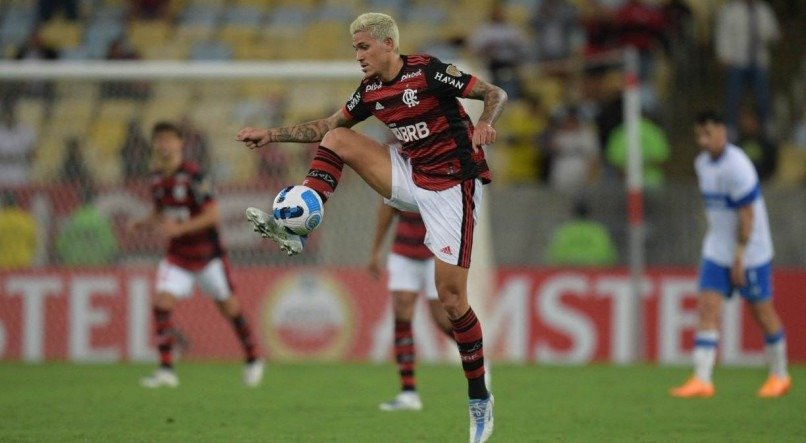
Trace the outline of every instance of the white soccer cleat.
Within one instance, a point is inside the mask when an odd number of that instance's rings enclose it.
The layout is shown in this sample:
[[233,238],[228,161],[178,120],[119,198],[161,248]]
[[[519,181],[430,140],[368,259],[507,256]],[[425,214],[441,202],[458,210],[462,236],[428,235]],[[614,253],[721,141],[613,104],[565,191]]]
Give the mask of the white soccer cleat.
[[165,387],[176,388],[179,384],[178,378],[172,369],[162,368],[158,368],[151,376],[140,379],[140,386],[148,388],[154,388]]
[[243,380],[244,384],[248,387],[255,387],[259,386],[262,380],[264,371],[264,362],[261,360],[257,360],[246,364],[243,371]]
[[250,207],[246,209],[246,218],[253,226],[255,231],[259,233],[262,237],[271,239],[279,245],[280,249],[290,255],[295,255],[301,253],[304,247],[305,237],[288,232],[281,226],[277,222],[272,215],[254,207]]
[[469,438],[469,443],[482,443],[487,441],[493,431],[494,423],[493,413],[494,399],[492,393],[488,399],[471,399],[469,402],[469,415],[470,419]]
[[379,409],[383,411],[418,411],[422,410],[422,403],[417,392],[409,391],[402,391],[393,400],[380,404]]

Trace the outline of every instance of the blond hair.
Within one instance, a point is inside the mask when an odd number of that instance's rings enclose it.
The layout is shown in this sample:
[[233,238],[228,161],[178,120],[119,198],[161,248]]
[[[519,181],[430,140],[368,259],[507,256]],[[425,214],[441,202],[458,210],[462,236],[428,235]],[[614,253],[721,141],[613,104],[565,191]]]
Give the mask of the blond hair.
[[364,13],[357,17],[350,25],[350,34],[353,35],[357,32],[365,31],[369,33],[371,37],[381,42],[388,38],[392,39],[394,49],[399,51],[399,31],[396,23],[392,17],[386,14],[380,13]]

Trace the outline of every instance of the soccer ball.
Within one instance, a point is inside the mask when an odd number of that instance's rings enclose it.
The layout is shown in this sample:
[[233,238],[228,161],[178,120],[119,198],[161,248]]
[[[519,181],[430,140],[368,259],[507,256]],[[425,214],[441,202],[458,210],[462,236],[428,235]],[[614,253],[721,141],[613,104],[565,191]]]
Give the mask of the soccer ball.
[[322,220],[324,213],[323,201],[316,191],[304,185],[298,185],[294,186],[289,186],[281,190],[276,197],[273,203],[273,215],[277,222],[288,231],[298,235],[307,235],[319,226]]

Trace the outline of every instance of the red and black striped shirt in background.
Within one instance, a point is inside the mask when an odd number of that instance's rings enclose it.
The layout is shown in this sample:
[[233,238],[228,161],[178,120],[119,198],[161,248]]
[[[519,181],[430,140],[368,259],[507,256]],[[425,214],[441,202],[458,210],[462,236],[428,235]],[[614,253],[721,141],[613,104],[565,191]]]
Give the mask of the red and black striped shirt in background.
[[[212,186],[209,180],[201,172],[196,164],[186,160],[180,166],[176,172],[170,176],[164,176],[157,172],[153,173],[151,187],[153,200],[157,211],[163,216],[182,222],[201,213],[204,206],[214,201]],[[167,260],[183,268],[194,271],[202,268],[215,258],[224,256],[224,251],[221,244],[217,227],[211,227],[206,229],[171,239],[167,251]]]
[[395,78],[389,82],[383,82],[376,78],[364,79],[342,110],[346,117],[353,120],[362,121],[373,115],[387,125],[402,145],[404,155],[411,160],[414,183],[421,188],[436,191],[447,189],[468,179],[481,178],[486,185],[492,179],[483,151],[474,152],[472,145],[473,124],[458,99],[468,95],[476,81],[476,77],[462,72],[453,65],[444,63],[432,56],[420,55],[403,56],[404,66]]
[[433,253],[423,244],[426,233],[426,228],[420,215],[414,212],[398,211],[398,220],[393,244],[391,250],[394,253],[411,259],[420,260],[424,260],[433,257]]

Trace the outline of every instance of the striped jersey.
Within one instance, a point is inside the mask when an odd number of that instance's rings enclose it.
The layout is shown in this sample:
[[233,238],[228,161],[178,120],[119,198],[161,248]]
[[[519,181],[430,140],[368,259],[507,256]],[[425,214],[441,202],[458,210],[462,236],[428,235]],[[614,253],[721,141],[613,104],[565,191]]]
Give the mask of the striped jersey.
[[702,257],[727,268],[732,265],[738,234],[738,209],[749,204],[753,205],[753,215],[752,229],[745,253],[744,261],[746,267],[756,267],[769,263],[774,255],[766,207],[756,170],[744,151],[729,143],[720,156],[714,159],[708,152],[699,153],[695,161],[695,168],[699,182],[699,188],[705,204],[708,227],[703,243]]
[[404,66],[393,80],[384,82],[377,78],[365,78],[341,111],[348,119],[362,121],[373,115],[388,126],[403,148],[403,155],[409,158],[412,166],[414,183],[421,188],[436,191],[447,189],[465,180],[479,178],[485,183],[490,183],[491,176],[483,151],[474,152],[472,145],[473,124],[457,97],[467,97],[477,79],[473,75],[464,73],[453,65],[444,63],[429,55],[402,55]]
[[433,253],[424,245],[424,241],[426,233],[426,228],[420,214],[415,212],[399,211],[397,224],[393,243],[391,248],[392,252],[411,259],[422,260],[433,257]]
[[[169,176],[164,176],[158,172],[153,173],[151,187],[153,200],[157,211],[161,216],[172,218],[180,222],[185,221],[201,213],[204,206],[214,200],[211,183],[201,172],[196,164],[186,160],[180,166],[175,173]],[[211,227],[204,230],[198,231],[171,239],[167,251],[167,260],[183,268],[190,270],[197,270],[202,268],[211,260],[218,257],[223,257],[224,251],[220,241],[217,227]]]

